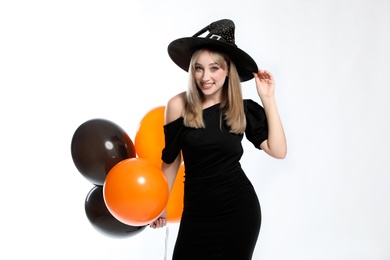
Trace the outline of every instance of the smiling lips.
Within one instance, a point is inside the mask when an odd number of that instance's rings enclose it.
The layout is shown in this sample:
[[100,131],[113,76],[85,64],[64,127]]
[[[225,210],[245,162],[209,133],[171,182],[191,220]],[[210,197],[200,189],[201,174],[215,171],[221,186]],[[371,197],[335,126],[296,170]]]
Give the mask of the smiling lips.
[[206,89],[208,89],[212,87],[213,85],[213,83],[202,83],[202,87]]

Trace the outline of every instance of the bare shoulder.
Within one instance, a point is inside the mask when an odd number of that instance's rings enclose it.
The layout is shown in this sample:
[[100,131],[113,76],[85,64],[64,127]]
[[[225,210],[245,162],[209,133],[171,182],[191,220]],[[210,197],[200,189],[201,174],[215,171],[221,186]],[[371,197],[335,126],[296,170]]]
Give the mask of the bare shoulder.
[[165,124],[167,124],[175,120],[183,115],[183,113],[185,106],[186,92],[182,92],[172,97],[167,103],[165,111]]

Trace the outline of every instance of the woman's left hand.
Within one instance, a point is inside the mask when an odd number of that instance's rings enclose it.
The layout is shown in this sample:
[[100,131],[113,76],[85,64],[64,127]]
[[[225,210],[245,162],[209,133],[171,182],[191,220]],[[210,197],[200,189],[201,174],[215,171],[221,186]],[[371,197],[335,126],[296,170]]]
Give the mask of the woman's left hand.
[[272,97],[274,96],[274,92],[275,84],[273,76],[269,71],[259,69],[257,73],[253,73],[256,83],[257,91],[261,99],[262,98],[267,98]]

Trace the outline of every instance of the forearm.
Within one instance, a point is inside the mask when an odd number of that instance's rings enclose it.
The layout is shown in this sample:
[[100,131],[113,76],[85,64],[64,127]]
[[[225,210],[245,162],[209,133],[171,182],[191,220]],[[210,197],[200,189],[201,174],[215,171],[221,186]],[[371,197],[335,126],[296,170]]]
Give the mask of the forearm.
[[277,158],[281,159],[285,158],[287,151],[287,147],[285,135],[283,127],[278,111],[276,102],[273,96],[268,98],[263,98],[262,103],[264,107],[267,119],[268,125],[268,139],[262,144],[261,148],[267,153],[271,156]]
[[171,192],[176,176],[180,166],[181,160],[181,155],[179,154],[173,163],[169,164],[167,164],[163,162],[161,168],[167,181],[169,186],[169,189]]
[[[164,175],[165,176],[169,186],[169,192],[171,192],[176,176],[180,166],[181,160],[181,155],[179,154],[173,163],[169,164],[164,163],[163,161],[162,164],[161,169]],[[153,228],[157,228],[165,226],[167,223],[167,219],[168,219],[166,210],[167,209],[163,210],[159,217],[151,223],[150,222],[150,227]]]

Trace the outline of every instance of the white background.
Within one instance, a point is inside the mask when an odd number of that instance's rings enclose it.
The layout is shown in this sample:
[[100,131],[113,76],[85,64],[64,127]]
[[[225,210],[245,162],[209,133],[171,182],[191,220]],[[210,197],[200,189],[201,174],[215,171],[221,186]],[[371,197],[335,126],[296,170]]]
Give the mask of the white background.
[[[109,1],[70,0],[66,1],[14,1],[0,2],[1,175],[0,190],[1,208],[0,235],[2,240],[1,259],[164,259],[166,229],[153,230],[148,228],[135,236],[124,239],[110,238],[96,231],[85,216],[84,205],[86,196],[93,186],[77,170],[72,160],[70,149],[71,139],[76,128],[88,119],[105,118],[121,126],[133,140],[140,120],[150,109],[162,105],[173,95],[186,89],[187,75],[172,63],[167,54],[167,45],[174,39],[191,35],[215,20],[229,17],[236,23],[236,44],[253,56],[261,68],[270,70],[276,78],[276,97],[288,140],[288,157],[284,160],[271,159],[246,141],[242,165],[255,186],[262,205],[263,223],[253,259],[270,260],[386,260],[390,259],[390,137],[390,104],[390,0],[338,1],[334,0],[210,1],[149,0]],[[170,260],[178,225],[170,223],[167,253]],[[253,80],[243,84],[244,96],[258,101]]]

